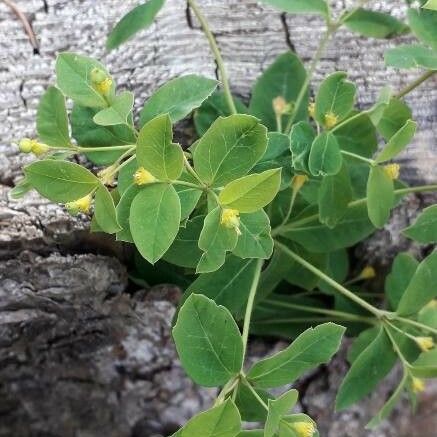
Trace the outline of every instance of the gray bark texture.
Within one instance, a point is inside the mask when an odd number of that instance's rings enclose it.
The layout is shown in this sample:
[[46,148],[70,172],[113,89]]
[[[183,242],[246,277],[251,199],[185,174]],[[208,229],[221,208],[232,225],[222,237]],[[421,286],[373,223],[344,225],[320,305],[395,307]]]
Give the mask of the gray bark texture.
[[[16,17],[4,3],[0,2],[0,402],[0,437],[71,437],[140,437],[168,435],[195,413],[210,406],[216,392],[198,388],[185,375],[178,362],[170,333],[170,326],[180,291],[170,285],[140,291],[129,286],[123,261],[126,249],[114,244],[112,240],[90,235],[86,217],[70,217],[61,206],[51,204],[33,193],[18,201],[12,201],[8,194],[30,157],[19,154],[16,143],[22,136],[35,136],[35,113],[38,100],[46,87],[54,81],[54,63],[57,52],[68,50],[98,57],[107,65],[121,87],[135,92],[137,110],[159,85],[182,74],[195,73],[216,77],[215,66],[203,35],[183,0],[168,0],[153,26],[116,51],[106,54],[104,46],[107,33],[116,20],[139,2],[135,0],[16,0],[16,4],[29,18],[38,40],[39,50],[35,52]],[[253,80],[282,52],[293,49],[307,62],[312,58],[324,25],[319,18],[285,15],[251,0],[199,0],[223,51],[234,92],[247,100]],[[335,392],[347,368],[343,350],[329,365],[303,378],[297,385],[301,393],[300,408],[313,416],[319,424],[322,437],[389,437],[434,436],[437,423],[437,387],[432,384],[424,394],[415,416],[403,401],[391,419],[375,432],[365,431],[364,425],[390,393],[398,376],[396,372],[366,401],[344,413],[333,413]],[[398,72],[383,66],[383,52],[392,42],[366,40],[343,30],[329,47],[316,74],[316,83],[328,72],[345,69],[359,86],[359,105],[367,108],[385,83],[398,90],[418,76],[418,71]],[[431,80],[407,97],[420,128],[413,145],[401,156],[402,174],[410,183],[435,182],[437,178],[437,96],[436,81]],[[409,244],[399,236],[399,229],[412,220],[420,207],[435,202],[435,196],[413,197],[395,212],[392,224],[356,250],[364,265],[367,260],[384,269],[394,256],[391,248],[406,249]],[[390,11],[400,18],[406,13],[402,1],[373,1],[374,9]],[[253,357],[265,355],[285,345],[255,341],[249,353]],[[354,2],[335,0],[331,2],[337,11]]]

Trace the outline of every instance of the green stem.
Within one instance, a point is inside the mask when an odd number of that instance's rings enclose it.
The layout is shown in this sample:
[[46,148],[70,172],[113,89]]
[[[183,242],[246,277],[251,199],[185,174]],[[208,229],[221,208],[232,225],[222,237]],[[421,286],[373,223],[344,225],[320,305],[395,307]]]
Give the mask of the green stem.
[[415,89],[432,76],[437,73],[437,70],[431,70],[433,71],[428,71],[423,74],[417,79],[415,81],[408,85],[400,91],[399,92],[395,97],[399,99],[403,97]]
[[189,162],[187,158],[184,153],[184,163],[185,167],[189,174],[191,174],[199,183],[203,188],[206,188],[206,186],[197,174]]
[[360,160],[369,164],[373,166],[374,164],[375,166],[375,161],[371,159],[369,159],[357,154],[343,150],[341,150],[341,152],[343,155],[351,157],[355,159]]
[[83,153],[94,152],[100,152],[115,151],[128,150],[136,147],[135,143],[128,145],[111,146],[105,147],[92,147],[72,146],[71,148],[65,147],[55,147],[53,148],[60,149],[67,151],[71,151],[72,149],[75,151]]
[[437,329],[431,327],[423,324],[419,322],[405,318],[396,316],[394,316],[394,320],[396,320],[403,323],[409,324],[425,331],[427,331],[436,335],[437,335]]
[[280,114],[276,114],[276,118],[277,130],[280,134],[281,133],[283,132],[282,127],[282,115]]
[[293,112],[289,120],[284,133],[290,133],[292,127],[295,120],[308,88],[314,74],[322,56],[328,44],[330,39],[337,29],[328,25],[328,27],[325,33],[321,39],[318,47],[310,66],[304,82],[301,88],[295,103]]
[[279,226],[280,227],[284,226],[288,221],[290,219],[295,202],[298,192],[298,191],[293,189],[292,192],[292,194],[290,200],[289,207],[285,216],[284,217],[284,218]]
[[212,33],[208,23],[206,19],[199,8],[195,0],[187,0],[188,4],[192,9],[197,18],[200,23],[203,30],[208,40],[211,49],[215,58],[220,75],[220,79],[222,83],[226,99],[229,109],[232,114],[237,114],[237,111],[231,92],[227,74],[223,59],[221,53],[214,36]]
[[383,313],[372,305],[365,301],[343,286],[324,273],[291,250],[286,246],[282,244],[275,240],[277,247],[304,267],[313,273],[325,282],[330,285],[343,295],[365,309],[378,318],[380,318]]
[[184,186],[188,187],[202,191],[204,191],[204,187],[189,182],[178,180],[174,180],[176,181],[172,181],[172,184]]
[[410,365],[408,361],[406,360],[399,347],[391,333],[389,327],[386,325],[384,325],[384,329],[388,336],[390,340],[395,351],[399,357],[403,364],[404,368],[408,368]]
[[339,318],[345,320],[375,324],[375,320],[371,318],[343,312],[339,311],[320,308],[303,305],[295,304],[287,302],[280,302],[268,299],[267,299],[262,302],[274,306],[293,309],[302,311],[307,312],[316,313]]
[[243,327],[242,337],[244,354],[246,353],[248,339],[250,327],[251,318],[255,300],[256,293],[258,286],[261,274],[261,270],[264,262],[261,258],[257,262],[254,275],[249,293],[244,320]]
[[268,406],[264,401],[259,395],[246,378],[245,376],[241,375],[240,378],[244,385],[250,390],[253,395],[264,409],[267,411],[269,410]]
[[[272,236],[276,236],[284,232],[290,231],[313,222],[319,219],[319,214],[317,213],[301,219],[280,227],[279,226],[272,230]],[[432,185],[428,185],[412,187],[405,188],[394,190],[395,195],[404,195],[421,192],[433,192],[437,191],[437,184]],[[350,208],[364,204],[367,202],[367,197],[358,199],[349,203],[348,208]]]

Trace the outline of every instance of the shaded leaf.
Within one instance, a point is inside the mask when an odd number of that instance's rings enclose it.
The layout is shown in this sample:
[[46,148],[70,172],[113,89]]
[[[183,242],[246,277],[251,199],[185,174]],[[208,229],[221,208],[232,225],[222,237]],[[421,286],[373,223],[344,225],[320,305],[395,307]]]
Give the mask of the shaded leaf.
[[437,241],[437,205],[432,205],[431,207],[425,208],[417,218],[414,224],[404,229],[402,232],[405,236],[423,244],[436,243]]
[[105,186],[101,185],[97,190],[95,195],[94,208],[94,212],[97,223],[101,231],[105,232],[109,234],[113,234],[118,232],[122,229],[119,224],[117,220],[116,212],[113,198]]

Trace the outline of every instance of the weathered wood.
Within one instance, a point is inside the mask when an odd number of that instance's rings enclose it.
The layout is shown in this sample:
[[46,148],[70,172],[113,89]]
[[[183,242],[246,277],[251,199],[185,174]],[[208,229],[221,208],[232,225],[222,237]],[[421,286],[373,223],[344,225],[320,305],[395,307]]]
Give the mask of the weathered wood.
[[[118,248],[89,236],[86,219],[70,217],[61,206],[54,205],[33,194],[20,201],[10,201],[8,192],[31,157],[18,154],[16,143],[21,137],[34,135],[36,105],[45,88],[54,81],[54,60],[58,51],[71,50],[94,56],[107,64],[120,86],[136,92],[136,111],[159,85],[180,74],[199,73],[215,78],[215,68],[206,42],[195,20],[186,10],[185,0],[168,0],[154,25],[121,48],[107,55],[104,49],[106,34],[114,22],[139,1],[135,0],[16,0],[17,5],[28,15],[39,41],[40,53],[35,55],[19,21],[0,0],[0,373],[0,436],[146,436],[169,433],[195,412],[210,405],[212,393],[194,386],[186,377],[178,364],[170,336],[170,323],[174,310],[174,290],[166,288],[149,292],[127,290],[125,271],[114,258],[91,255],[97,251],[114,254]],[[285,16],[252,0],[199,0],[223,51],[234,92],[247,100],[253,80],[278,54],[293,48],[308,64],[322,31],[322,21],[316,17]],[[420,435],[430,437],[435,429],[435,393],[431,390],[419,416],[413,420],[403,404],[392,422],[374,433],[365,432],[362,427],[393,386],[393,378],[361,406],[345,413],[334,415],[332,406],[335,391],[347,366],[342,355],[325,370],[302,380],[300,384],[304,396],[300,406],[316,416],[324,436],[412,436],[420,427]],[[316,74],[315,84],[327,73],[336,70],[346,70],[359,87],[359,102],[362,107],[368,106],[386,82],[399,89],[418,75],[416,71],[399,73],[383,66],[383,52],[392,42],[361,39],[344,30],[330,46]],[[435,79],[407,97],[421,128],[413,144],[402,156],[403,174],[411,183],[437,180],[436,136],[437,126],[437,92]],[[387,243],[403,247],[406,242],[398,237],[400,224],[414,216],[418,200],[412,200],[396,214],[393,225],[380,233],[359,253],[366,261],[387,263]],[[405,6],[394,0],[376,3],[375,8],[392,11],[396,16],[404,16]],[[263,355],[271,348],[260,341],[252,347],[252,355]],[[353,1],[331,1],[336,11]]]

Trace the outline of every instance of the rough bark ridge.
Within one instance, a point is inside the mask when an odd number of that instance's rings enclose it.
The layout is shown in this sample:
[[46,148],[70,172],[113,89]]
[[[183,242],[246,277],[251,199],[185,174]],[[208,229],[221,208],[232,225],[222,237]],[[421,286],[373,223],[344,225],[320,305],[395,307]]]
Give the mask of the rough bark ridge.
[[[192,72],[214,77],[216,72],[205,40],[182,0],[168,0],[153,27],[110,55],[104,52],[105,35],[114,22],[138,2],[109,0],[16,0],[17,5],[27,14],[38,37],[40,54],[34,53],[20,24],[6,6],[0,1],[0,212],[0,436],[136,436],[167,435],[195,412],[210,405],[213,393],[194,386],[186,377],[178,364],[170,335],[170,324],[178,291],[168,287],[145,292],[128,290],[125,270],[113,256],[99,256],[97,252],[114,253],[112,242],[88,235],[88,223],[83,217],[71,218],[60,206],[51,204],[32,194],[17,202],[9,200],[8,191],[19,176],[21,166],[30,159],[18,153],[14,141],[34,134],[35,109],[42,91],[53,81],[54,61],[57,52],[67,50],[76,51],[103,59],[120,85],[135,92],[137,110],[156,87],[176,76]],[[295,50],[308,63],[323,29],[320,19],[284,15],[250,0],[200,0],[224,54],[234,91],[247,99],[253,80],[278,54],[289,49]],[[310,375],[299,383],[303,396],[300,407],[318,419],[322,436],[433,436],[437,394],[431,389],[414,420],[403,404],[392,421],[374,433],[363,431],[364,424],[386,397],[396,375],[365,403],[345,413],[333,415],[332,408],[335,391],[346,368],[342,354],[327,368]],[[359,86],[361,106],[367,106],[387,81],[397,90],[417,76],[417,72],[399,73],[383,67],[382,54],[389,43],[352,37],[349,32],[342,32],[328,50],[316,75],[316,82],[327,72],[344,69]],[[402,157],[404,175],[412,182],[437,180],[436,160],[437,92],[434,80],[407,97],[421,128],[414,144]],[[396,215],[395,224],[378,234],[361,252],[375,263],[375,255],[385,263],[393,255],[385,250],[387,241],[404,248],[406,241],[399,240],[397,223],[412,219],[418,200],[413,200]],[[389,10],[400,17],[405,11],[398,1],[375,2],[375,8]],[[250,351],[253,356],[266,354],[269,347],[258,341]],[[336,0],[332,2],[337,10],[354,2]]]

